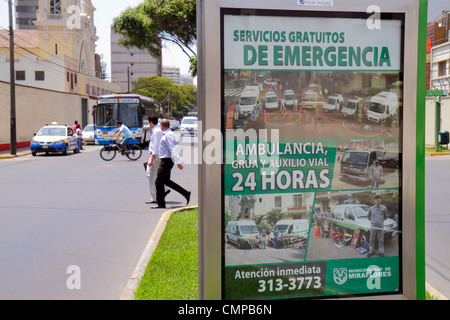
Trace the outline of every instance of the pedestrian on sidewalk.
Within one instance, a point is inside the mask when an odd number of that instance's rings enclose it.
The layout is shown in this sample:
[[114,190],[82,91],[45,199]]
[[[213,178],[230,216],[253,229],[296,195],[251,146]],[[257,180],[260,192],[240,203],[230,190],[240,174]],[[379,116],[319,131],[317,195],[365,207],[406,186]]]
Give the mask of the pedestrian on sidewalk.
[[77,124],[76,129],[77,145],[77,152],[79,152],[83,149],[82,146],[82,130],[80,124]]
[[170,128],[170,121],[164,118],[161,122],[161,127],[163,134],[160,145],[159,156],[161,160],[156,179],[157,201],[157,205],[151,208],[154,209],[166,207],[164,186],[166,186],[176,191],[185,197],[188,206],[190,200],[191,192],[186,190],[182,187],[171,180],[171,171],[175,163],[179,169],[183,171],[184,167],[178,155],[176,148],[176,140],[173,132]]

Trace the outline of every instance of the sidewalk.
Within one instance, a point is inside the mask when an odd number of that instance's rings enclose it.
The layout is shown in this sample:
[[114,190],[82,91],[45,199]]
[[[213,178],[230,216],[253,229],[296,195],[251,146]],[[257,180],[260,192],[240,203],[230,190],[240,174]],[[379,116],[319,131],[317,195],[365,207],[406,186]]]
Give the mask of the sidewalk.
[[29,147],[25,148],[23,148],[17,149],[16,156],[11,155],[11,154],[10,150],[8,150],[0,151],[0,159],[8,159],[23,156],[31,154],[31,151]]

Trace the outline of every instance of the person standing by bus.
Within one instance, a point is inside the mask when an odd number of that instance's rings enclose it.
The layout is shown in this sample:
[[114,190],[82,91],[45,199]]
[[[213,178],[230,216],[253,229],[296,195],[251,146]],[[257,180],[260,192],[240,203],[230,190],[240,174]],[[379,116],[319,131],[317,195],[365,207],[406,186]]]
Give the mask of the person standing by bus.
[[165,197],[166,195],[164,187],[166,186],[176,191],[185,197],[188,205],[190,200],[191,192],[184,189],[184,188],[172,181],[170,177],[172,169],[175,163],[179,169],[183,170],[184,168],[176,150],[176,142],[174,134],[170,127],[170,123],[168,119],[163,119],[161,122],[161,128],[163,132],[163,136],[162,136],[159,150],[160,164],[158,171],[156,180],[157,200],[157,205],[152,207],[152,209],[162,208],[166,207]]
[[[119,142],[119,146],[127,152],[129,152],[129,151],[126,145],[127,145],[129,141],[133,138],[132,134],[130,130],[127,126],[123,125],[121,121],[116,121],[116,124],[118,128],[112,135],[113,140],[117,139],[120,135],[122,133],[124,134],[124,138],[123,140]],[[114,136],[117,134],[117,137]]]

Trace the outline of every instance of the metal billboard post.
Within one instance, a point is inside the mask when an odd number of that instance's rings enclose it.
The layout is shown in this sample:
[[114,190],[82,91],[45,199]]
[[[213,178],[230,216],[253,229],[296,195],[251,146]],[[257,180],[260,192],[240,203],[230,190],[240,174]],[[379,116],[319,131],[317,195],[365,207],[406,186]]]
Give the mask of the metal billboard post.
[[[425,102],[426,0],[332,1],[274,1],[197,0],[199,118],[202,122],[202,158],[199,177],[199,298],[210,300],[337,298],[363,297],[370,299],[425,299],[424,190]],[[221,153],[221,161],[204,161],[210,150]],[[219,129],[222,141],[211,138]]]

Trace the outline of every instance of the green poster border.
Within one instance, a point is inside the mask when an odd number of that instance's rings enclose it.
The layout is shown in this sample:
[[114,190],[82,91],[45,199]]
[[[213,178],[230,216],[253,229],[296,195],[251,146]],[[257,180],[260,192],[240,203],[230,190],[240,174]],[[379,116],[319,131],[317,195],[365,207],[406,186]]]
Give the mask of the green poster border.
[[415,224],[416,232],[416,298],[419,300],[425,300],[425,284],[426,280],[425,275],[425,110],[426,88],[426,50],[427,26],[428,0],[419,0],[418,46],[417,57],[417,97],[416,130],[416,220]]

